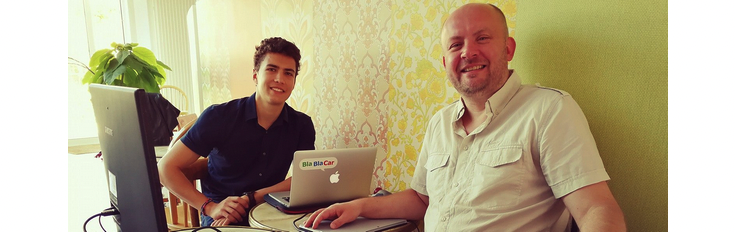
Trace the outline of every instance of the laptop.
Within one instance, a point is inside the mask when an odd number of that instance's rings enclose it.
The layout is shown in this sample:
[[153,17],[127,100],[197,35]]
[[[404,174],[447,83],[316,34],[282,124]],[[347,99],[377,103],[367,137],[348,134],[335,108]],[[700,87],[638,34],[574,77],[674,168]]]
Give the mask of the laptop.
[[299,224],[299,231],[314,232],[346,231],[355,231],[353,232],[361,231],[369,232],[378,231],[383,231],[392,228],[398,227],[408,223],[407,219],[369,219],[362,217],[358,217],[357,219],[349,223],[343,225],[337,229],[331,229],[329,225],[332,221],[330,220],[323,220],[316,229],[309,228]]
[[307,213],[334,203],[343,202],[369,196],[372,192],[370,190],[373,170],[377,152],[377,147],[367,147],[365,148],[350,148],[319,150],[304,150],[295,152],[292,164],[292,177],[290,191],[286,191],[270,193],[265,196],[265,201],[281,211],[288,214]]

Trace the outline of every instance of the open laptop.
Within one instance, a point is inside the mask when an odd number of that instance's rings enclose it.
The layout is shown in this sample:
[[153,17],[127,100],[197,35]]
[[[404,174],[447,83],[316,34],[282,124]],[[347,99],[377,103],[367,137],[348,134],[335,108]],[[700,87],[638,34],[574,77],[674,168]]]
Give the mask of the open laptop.
[[369,147],[365,148],[350,148],[319,150],[304,150],[295,152],[292,164],[292,177],[290,191],[269,193],[265,197],[266,202],[283,212],[289,214],[303,213],[310,212],[333,203],[342,202],[368,196],[372,193],[370,189],[377,150],[377,147]]

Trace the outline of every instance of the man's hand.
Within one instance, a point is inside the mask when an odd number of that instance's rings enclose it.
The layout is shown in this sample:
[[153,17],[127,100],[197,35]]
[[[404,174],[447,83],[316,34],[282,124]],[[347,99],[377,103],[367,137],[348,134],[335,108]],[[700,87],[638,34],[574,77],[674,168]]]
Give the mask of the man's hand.
[[226,219],[228,223],[235,223],[243,221],[247,217],[246,208],[248,204],[248,200],[237,196],[232,196],[225,199],[219,203],[210,203],[205,207],[206,215],[210,215],[213,219],[217,220],[222,219]]
[[305,221],[304,226],[309,227],[316,229],[321,222],[321,221],[329,219],[334,219],[330,224],[330,228],[336,229],[347,223],[355,220],[359,216],[362,209],[361,204],[357,201],[350,201],[352,202],[334,204],[326,208],[323,208],[316,211]]

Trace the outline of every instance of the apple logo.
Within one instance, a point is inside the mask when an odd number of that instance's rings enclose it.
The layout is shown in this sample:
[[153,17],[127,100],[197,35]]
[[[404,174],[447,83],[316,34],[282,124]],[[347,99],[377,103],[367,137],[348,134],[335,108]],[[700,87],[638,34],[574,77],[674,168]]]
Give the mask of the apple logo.
[[339,175],[341,174],[338,174],[338,171],[334,173],[335,174],[330,175],[330,181],[331,183],[335,183],[339,182]]

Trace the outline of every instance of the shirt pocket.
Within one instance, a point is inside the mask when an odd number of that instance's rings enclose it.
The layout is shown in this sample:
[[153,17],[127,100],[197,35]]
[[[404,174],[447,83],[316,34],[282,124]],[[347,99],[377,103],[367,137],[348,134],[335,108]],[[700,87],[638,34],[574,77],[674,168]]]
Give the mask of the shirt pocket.
[[430,195],[440,194],[443,195],[443,187],[448,185],[447,184],[449,172],[447,170],[450,154],[432,154],[428,156],[427,161],[423,167],[427,170],[427,178],[426,183],[427,193]]
[[500,208],[506,206],[513,206],[517,204],[520,196],[522,183],[525,174],[522,161],[523,149],[519,146],[501,146],[481,150],[474,166],[472,185],[469,189],[468,195],[471,205],[476,205],[489,208]]

